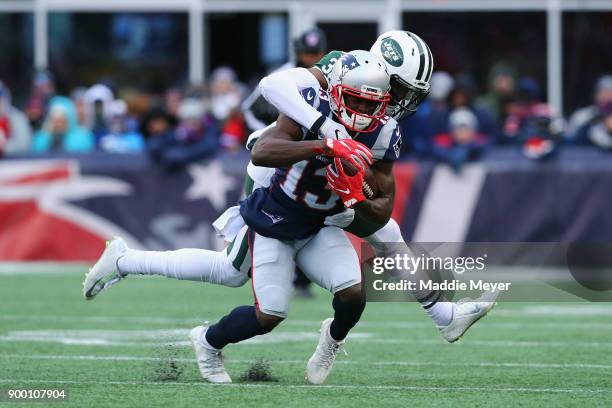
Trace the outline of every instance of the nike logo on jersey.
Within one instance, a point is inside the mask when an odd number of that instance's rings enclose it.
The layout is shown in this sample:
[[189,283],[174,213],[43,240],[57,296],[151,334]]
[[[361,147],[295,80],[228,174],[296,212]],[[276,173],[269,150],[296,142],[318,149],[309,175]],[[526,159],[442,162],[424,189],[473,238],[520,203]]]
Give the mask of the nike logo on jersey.
[[271,214],[262,209],[261,212],[270,218],[273,224],[275,224],[279,222],[284,220],[284,217],[279,216]]
[[307,95],[307,101],[311,101],[314,97],[314,93],[311,91],[309,91]]

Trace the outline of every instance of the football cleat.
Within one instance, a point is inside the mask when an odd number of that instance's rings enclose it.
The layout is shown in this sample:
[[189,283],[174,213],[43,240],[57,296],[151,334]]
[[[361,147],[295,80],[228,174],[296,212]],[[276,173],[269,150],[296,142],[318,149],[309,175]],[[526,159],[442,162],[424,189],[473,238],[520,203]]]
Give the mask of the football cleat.
[[107,241],[106,248],[98,260],[86,275],[83,284],[83,292],[84,296],[87,300],[91,300],[102,291],[110,287],[118,282],[126,276],[121,274],[118,269],[117,264],[118,259],[123,255],[128,248],[124,240],[120,237],[116,237],[110,241]]
[[202,326],[198,326],[192,329],[189,335],[190,340],[195,353],[198,366],[203,379],[211,383],[223,384],[232,382],[231,378],[224,368],[222,351],[213,348],[205,342],[204,336],[208,328],[207,322]]
[[496,303],[496,300],[500,293],[499,291],[488,291],[475,300],[468,298],[460,300],[456,305],[451,322],[446,326],[437,326],[443,338],[449,342],[452,343],[460,339],[470,327],[492,310]]
[[306,379],[309,384],[323,384],[332,369],[338,351],[344,344],[344,340],[338,342],[330,336],[329,329],[334,318],[328,318],[323,321],[321,325],[319,342],[314,353],[308,361],[306,371]]

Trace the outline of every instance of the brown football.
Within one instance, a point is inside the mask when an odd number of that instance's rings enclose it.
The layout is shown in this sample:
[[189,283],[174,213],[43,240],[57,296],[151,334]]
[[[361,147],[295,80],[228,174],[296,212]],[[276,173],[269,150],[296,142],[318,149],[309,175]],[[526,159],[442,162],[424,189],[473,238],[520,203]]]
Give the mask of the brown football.
[[371,200],[378,196],[378,185],[375,177],[372,171],[368,168],[365,172],[364,176],[363,185],[363,192],[366,198]]

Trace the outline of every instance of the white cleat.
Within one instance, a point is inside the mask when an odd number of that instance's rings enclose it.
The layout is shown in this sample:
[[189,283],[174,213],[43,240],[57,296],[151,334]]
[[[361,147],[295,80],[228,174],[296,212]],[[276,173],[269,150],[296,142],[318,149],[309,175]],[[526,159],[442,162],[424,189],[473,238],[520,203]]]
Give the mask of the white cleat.
[[86,275],[83,284],[83,295],[88,300],[92,300],[97,294],[115,284],[125,276],[120,274],[118,270],[117,263],[118,259],[123,255],[128,248],[124,240],[119,236],[107,242],[105,250],[95,264]]
[[319,342],[314,353],[308,361],[306,371],[306,379],[309,384],[323,384],[332,369],[338,351],[344,344],[344,340],[339,342],[333,339],[328,331],[334,318],[328,318],[323,321],[321,325]]
[[446,326],[438,326],[442,337],[449,342],[452,343],[460,339],[470,327],[492,310],[496,303],[496,300],[500,293],[499,291],[487,291],[480,297],[473,300],[468,298],[460,300],[456,305],[451,322]]
[[218,384],[231,383],[232,381],[224,366],[222,351],[213,348],[205,342],[204,335],[208,329],[207,322],[205,325],[196,327],[192,329],[189,335],[190,340],[196,355],[197,363],[201,374],[204,380],[209,382]]

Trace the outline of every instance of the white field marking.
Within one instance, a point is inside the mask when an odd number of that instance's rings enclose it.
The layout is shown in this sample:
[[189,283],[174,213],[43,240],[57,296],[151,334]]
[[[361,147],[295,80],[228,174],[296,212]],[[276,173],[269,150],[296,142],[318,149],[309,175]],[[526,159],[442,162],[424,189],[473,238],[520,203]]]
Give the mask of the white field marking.
[[590,389],[586,388],[580,389],[552,388],[506,387],[497,387],[493,388],[483,387],[428,387],[393,385],[372,385],[360,384],[350,385],[346,384],[330,385],[283,384],[246,383],[242,384],[233,383],[231,384],[213,384],[201,382],[161,382],[139,381],[100,381],[78,380],[56,380],[34,379],[0,379],[0,383],[17,384],[79,384],[102,385],[136,385],[187,386],[249,388],[271,388],[294,389],[310,389],[316,392],[321,389],[356,389],[360,390],[364,389],[381,390],[409,390],[419,392],[501,392],[524,393],[559,393],[576,394],[585,393],[589,394],[612,393],[612,389]]
[[[52,330],[12,331],[0,337],[0,342],[38,342],[71,345],[95,346],[140,347],[147,348],[173,345],[178,346],[189,346],[187,339],[188,329],[140,330],[95,330]],[[590,348],[595,347],[607,349],[612,348],[612,343],[601,341],[545,341],[483,340],[469,340],[458,344],[462,346],[493,347],[515,348],[586,347]],[[350,334],[349,341],[354,342],[367,342],[371,344],[398,344],[421,345],[433,345],[437,346],[446,345],[444,341],[438,338],[434,339],[416,339],[388,336],[366,332],[356,332]],[[259,336],[240,343],[246,345],[264,345],[291,342],[310,342],[318,340],[318,333],[314,330],[306,332],[275,331],[265,336]]]
[[[568,363],[518,363],[496,362],[459,363],[404,361],[389,361],[377,362],[346,360],[338,360],[335,364],[348,365],[403,366],[447,367],[451,366],[456,367],[532,368],[551,369],[612,369],[612,364]],[[136,361],[142,361],[149,362],[173,360],[174,361],[192,363],[196,360],[192,358],[174,358],[152,357],[121,355],[100,356],[92,355],[36,355],[14,354],[0,354],[0,359],[48,360],[91,361],[123,361],[127,362]],[[273,360],[272,364],[305,364],[305,361],[299,360]],[[254,360],[236,359],[227,359],[226,363],[250,363]]]
[[523,315],[538,315],[570,317],[582,317],[586,315],[597,316],[612,316],[612,305],[609,303],[604,303],[602,304],[590,304],[586,305],[582,304],[578,305],[565,304],[561,305],[538,305],[528,306],[523,309]]
[[[15,341],[21,342],[26,341],[56,343],[70,345],[115,346],[150,346],[154,347],[171,344],[180,345],[188,345],[188,337],[189,329],[139,330],[47,330],[13,331],[4,336],[0,336],[0,341],[10,342]],[[260,336],[244,341],[243,344],[274,344],[290,342],[316,341],[320,335],[314,330],[306,332],[296,332],[276,331],[265,336]],[[374,336],[370,333],[354,333],[352,337],[357,340],[367,340]]]
[[[190,318],[153,317],[139,316],[93,316],[27,315],[0,315],[0,321],[70,322],[103,323],[115,324],[122,323],[149,324],[181,324],[198,325],[207,319],[194,317]],[[566,330],[570,329],[585,330],[591,329],[604,330],[612,330],[612,323],[606,322],[520,322],[488,322],[483,325],[479,325],[479,329],[488,329],[492,330],[505,329],[513,330],[531,327],[541,329],[561,329]],[[421,322],[409,321],[402,322],[382,321],[364,321],[357,324],[362,328],[414,329],[421,328],[427,329],[434,327],[433,323],[426,321]],[[315,329],[319,327],[321,322],[319,320],[291,319],[283,322],[282,327],[311,327]],[[501,311],[495,310],[494,314],[502,314]],[[507,311],[503,315],[508,315]],[[517,316],[525,314],[516,314]]]
[[84,273],[87,269],[87,264],[80,262],[65,262],[61,263],[53,262],[0,262],[0,276],[13,276],[36,275],[58,275],[68,273],[72,274],[77,273]]

